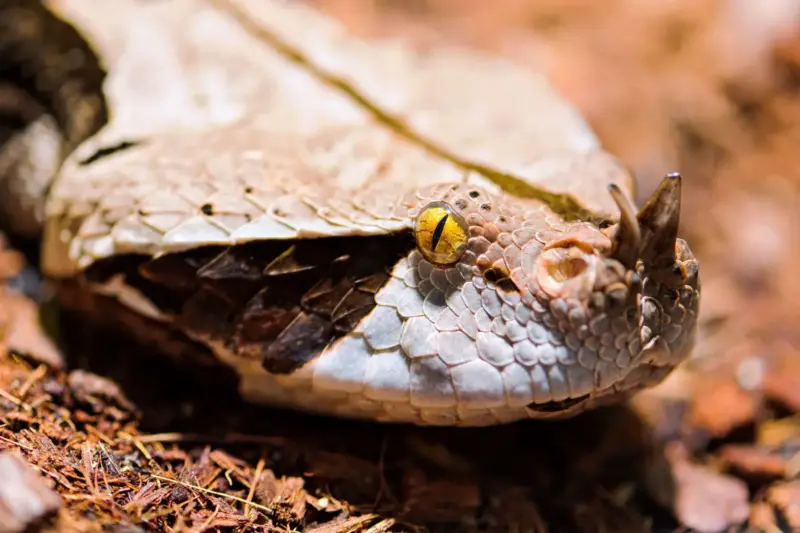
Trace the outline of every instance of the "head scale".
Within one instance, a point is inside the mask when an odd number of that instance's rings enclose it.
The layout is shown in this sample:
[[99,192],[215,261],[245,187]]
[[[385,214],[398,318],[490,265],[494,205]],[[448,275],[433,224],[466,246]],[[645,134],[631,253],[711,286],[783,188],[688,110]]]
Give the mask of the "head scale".
[[[699,295],[696,260],[677,234],[680,200],[680,175],[667,176],[651,199],[638,213],[619,188],[611,185],[610,192],[620,210],[619,222],[604,229],[588,222],[565,222],[542,206],[524,205],[467,185],[437,185],[419,193],[409,212],[414,219],[418,249],[408,259],[425,302],[425,315],[433,327],[425,326],[433,338],[425,338],[427,357],[437,357],[442,363],[442,379],[453,380],[458,396],[475,404],[525,410],[529,417],[571,413],[659,382],[688,354],[693,340]],[[478,391],[465,380],[495,381]],[[412,360],[419,353],[413,340],[406,347]]]

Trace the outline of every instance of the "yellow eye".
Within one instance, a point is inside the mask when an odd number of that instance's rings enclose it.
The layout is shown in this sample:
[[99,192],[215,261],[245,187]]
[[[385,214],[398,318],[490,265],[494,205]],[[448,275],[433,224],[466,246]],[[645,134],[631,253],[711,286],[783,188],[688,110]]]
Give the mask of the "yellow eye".
[[423,208],[417,217],[415,225],[416,244],[423,256],[431,263],[442,266],[452,265],[460,259],[466,248],[469,237],[468,226],[464,219],[447,204],[443,202],[432,202]]

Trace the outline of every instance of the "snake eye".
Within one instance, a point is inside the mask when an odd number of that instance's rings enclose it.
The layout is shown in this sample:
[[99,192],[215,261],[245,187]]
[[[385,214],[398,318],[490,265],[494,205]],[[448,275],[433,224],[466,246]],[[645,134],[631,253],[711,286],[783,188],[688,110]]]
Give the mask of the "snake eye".
[[450,206],[443,202],[431,202],[421,210],[415,221],[415,234],[417,247],[424,257],[431,263],[441,266],[448,266],[457,262],[461,257],[466,249],[469,237],[468,223]]

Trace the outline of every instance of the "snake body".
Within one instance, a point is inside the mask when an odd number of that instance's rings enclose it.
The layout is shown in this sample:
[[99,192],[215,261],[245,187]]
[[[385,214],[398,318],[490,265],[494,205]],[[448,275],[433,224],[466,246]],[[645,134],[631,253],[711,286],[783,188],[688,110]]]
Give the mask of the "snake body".
[[158,328],[171,328],[204,345],[239,373],[245,399],[339,416],[420,424],[474,426],[570,415],[599,404],[621,400],[660,381],[690,353],[700,297],[697,262],[678,232],[680,176],[669,175],[638,213],[631,204],[632,178],[601,146],[582,118],[537,73],[471,50],[445,47],[420,51],[401,41],[363,42],[306,5],[273,1],[174,0],[170,2],[63,0],[44,5],[18,0],[1,0],[0,73],[8,94],[30,101],[29,126],[10,133],[0,155],[5,217],[27,233],[42,236],[42,271],[54,281],[119,301]]

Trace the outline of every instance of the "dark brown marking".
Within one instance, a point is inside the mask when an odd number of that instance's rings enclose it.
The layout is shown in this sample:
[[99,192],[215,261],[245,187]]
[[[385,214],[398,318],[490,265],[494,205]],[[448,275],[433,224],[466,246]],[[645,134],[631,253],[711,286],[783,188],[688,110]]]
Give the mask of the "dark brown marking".
[[479,191],[473,190],[469,192],[469,196],[474,199],[478,198],[480,194]]
[[585,395],[578,398],[572,398],[561,401],[553,401],[540,404],[534,403],[527,405],[528,409],[533,411],[547,413],[554,413],[568,410],[588,400],[590,395]]
[[488,260],[483,256],[478,260],[477,264],[482,270],[483,276],[487,281],[495,284],[498,289],[508,293],[512,293],[519,292],[519,289],[512,279],[510,278],[510,274],[503,264],[498,267],[496,263],[488,267]]
[[432,236],[432,241],[431,250],[435,251],[439,241],[440,240],[446,223],[449,217],[450,216],[446,214],[437,224],[437,225]]
[[[374,298],[374,293],[363,291],[356,288],[348,292],[333,311],[331,317],[336,331],[342,335],[354,328],[360,320],[370,312],[375,305]],[[383,282],[388,281],[388,275],[386,275]]]
[[258,241],[229,247],[211,246],[152,259],[142,256],[118,256],[97,262],[84,274],[87,281],[100,282],[122,273],[126,283],[138,289],[163,312],[172,317],[172,327],[204,342],[221,344],[239,357],[257,359],[270,372],[291,373],[315,358],[329,343],[351,331],[375,306],[374,295],[389,280],[389,270],[415,246],[412,236],[406,232],[386,236],[364,237],[341,237],[292,241]]
[[519,288],[510,277],[504,277],[495,282],[498,289],[507,293],[516,293],[521,292]]
[[257,347],[263,349],[262,365],[265,370],[274,374],[287,374],[293,372],[318,355],[331,340],[332,326],[330,322],[318,315],[301,312],[278,336],[273,342],[266,345],[258,344]]
[[[337,262],[346,261],[346,257],[339,254],[334,250],[327,249],[323,247],[318,250],[310,251],[304,248],[298,250],[296,246],[291,246],[282,253],[267,264],[263,269],[263,275],[272,277],[301,272],[311,270],[317,267],[317,263],[324,263],[329,264]],[[310,252],[317,256],[315,261],[308,257]]]
[[[70,153],[79,144],[99,130],[108,122],[108,108],[103,91],[106,74],[101,65],[100,58],[81,32],[51,11],[44,3],[17,0],[2,2],[0,9],[4,32],[0,38],[0,79],[30,96],[53,117],[64,135],[63,153]],[[95,156],[92,160],[96,160],[104,155],[102,148]],[[63,60],[68,57],[80,57],[80,61]],[[83,113],[76,113],[75,109],[81,109]]]
[[356,285],[359,290],[373,294],[377,293],[380,288],[384,285],[388,278],[388,276],[384,273],[377,273],[357,280]]
[[143,143],[141,141],[123,141],[113,145],[100,148],[90,156],[78,162],[80,166],[87,166],[101,159],[137,146]]
[[508,276],[508,273],[493,267],[490,267],[483,272],[484,276],[487,281],[494,283],[496,283],[503,278]]
[[291,323],[302,310],[298,302],[294,301],[290,292],[283,287],[270,287],[263,288],[247,301],[243,308],[237,314],[234,329],[230,339],[233,346],[240,347],[245,345],[262,344],[267,345],[278,337]]
[[307,308],[312,308],[317,312],[331,317],[339,304],[353,289],[353,284],[348,282],[342,283],[336,283],[331,279],[325,279],[320,282],[303,296],[300,304]]
[[258,247],[242,245],[228,248],[220,253],[197,270],[197,276],[202,279],[211,281],[224,280],[259,281],[263,276],[264,265],[274,260],[275,256],[283,252],[289,246],[264,246]]
[[184,305],[179,309],[175,324],[186,332],[200,334],[209,339],[215,341],[227,339],[231,328],[235,320],[236,314],[242,303],[227,295],[218,293],[209,287],[204,287],[185,301]]
[[201,209],[202,213],[208,216],[212,216],[214,214],[214,210],[213,206],[209,203],[206,203],[201,206]]

